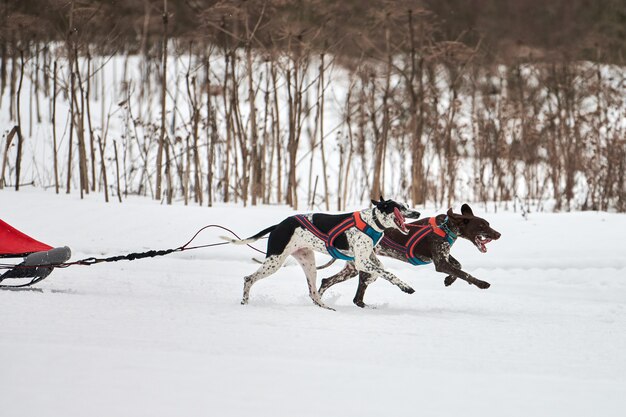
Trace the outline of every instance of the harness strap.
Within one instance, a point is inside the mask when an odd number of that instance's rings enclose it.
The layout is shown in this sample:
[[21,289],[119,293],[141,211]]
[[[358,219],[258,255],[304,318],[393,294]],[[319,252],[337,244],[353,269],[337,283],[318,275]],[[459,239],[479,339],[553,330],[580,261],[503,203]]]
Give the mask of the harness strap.
[[306,229],[312,233],[321,240],[327,243],[328,241],[328,235],[322,232],[316,227],[313,224],[306,216],[302,215],[297,215],[293,217]]
[[436,217],[431,217],[429,220],[429,224],[433,231],[438,235],[442,237],[444,237],[446,236],[446,232],[439,227],[436,222]]
[[415,248],[420,241],[435,230],[433,228],[430,224],[428,226],[424,226],[408,240],[406,245],[405,254],[409,262],[414,265],[420,265],[428,263],[423,261],[418,257],[414,253]]
[[352,227],[355,227],[372,239],[374,247],[377,245],[383,236],[383,232],[379,232],[365,222],[358,211],[357,211],[335,226],[326,234],[320,230],[304,215],[297,215],[293,217],[306,229],[318,238],[323,241],[329,254],[334,258],[351,261],[355,258],[344,254],[334,246],[334,241],[342,234]]
[[439,226],[445,233],[450,245],[452,245],[457,238],[457,234],[453,233],[448,226],[449,217],[447,215],[444,220]]
[[[381,231],[378,231],[364,221],[361,216],[360,212],[353,212],[353,217],[355,222],[355,226],[359,230],[367,235],[371,238],[373,242],[373,246],[377,246],[380,241],[384,235],[384,228],[381,224]],[[375,217],[375,221],[377,226],[381,223]]]
[[327,245],[333,247],[333,244],[336,238],[350,228],[356,225],[354,214],[353,216],[347,218],[343,221],[331,229],[328,234],[328,238]]
[[[386,236],[382,239],[385,245],[404,252],[408,262],[414,265],[423,265],[431,262],[422,261],[419,257],[415,255],[415,249],[418,243],[431,233],[434,233],[441,237],[445,237],[450,245],[454,243],[457,237],[454,233],[452,233],[449,229],[445,230],[437,224],[436,217],[430,217],[427,225],[417,225],[411,224],[410,226],[420,229],[408,239],[405,245],[398,244]],[[443,226],[447,221],[447,217],[442,224]]]
[[382,240],[382,241],[385,245],[393,248],[400,251],[404,251],[406,250],[406,246],[400,244],[392,240],[386,236],[384,236]]

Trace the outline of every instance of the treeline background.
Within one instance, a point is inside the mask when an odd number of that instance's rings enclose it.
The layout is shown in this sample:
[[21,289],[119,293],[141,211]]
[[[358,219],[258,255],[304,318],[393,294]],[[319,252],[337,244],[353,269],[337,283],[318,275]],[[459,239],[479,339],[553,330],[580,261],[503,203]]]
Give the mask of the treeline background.
[[[541,55],[608,62],[623,62],[626,36],[626,2],[619,0],[429,0],[418,1],[348,0],[341,1],[323,0],[223,1],[201,0],[168,0],[170,37],[189,38],[202,42],[229,41],[228,32],[216,37],[220,25],[230,26],[236,36],[235,22],[243,27],[242,13],[246,14],[250,22],[256,22],[261,14],[265,16],[255,34],[255,47],[266,47],[285,42],[279,30],[286,22],[299,27],[303,37],[315,47],[337,54],[359,56],[363,53],[373,54],[384,49],[385,26],[379,24],[381,15],[388,13],[398,17],[410,10],[418,14],[429,14],[428,22],[437,29],[428,35],[439,41],[460,41],[472,48],[481,43],[487,56],[498,61],[520,53],[519,49],[534,48]],[[100,47],[139,53],[143,46],[150,48],[162,41],[163,0],[82,0],[2,0],[3,22],[3,41],[65,41],[69,27],[70,9],[74,3],[73,23],[82,40]],[[406,40],[407,26],[391,25],[391,37],[398,41]],[[373,43],[368,46],[360,40],[366,36]],[[310,36],[321,29],[321,33]]]
[[210,206],[214,202],[273,203],[338,210],[382,193],[420,205],[431,202],[443,207],[457,201],[506,202],[524,208],[585,209],[626,211],[626,103],[626,2],[622,0],[515,0],[331,1],[253,0],[249,1],[155,0],[100,1],[86,0],[1,0],[0,76],[2,127],[0,187],[33,184],[66,192],[101,192],[105,197],[141,194],[171,203],[175,198]]

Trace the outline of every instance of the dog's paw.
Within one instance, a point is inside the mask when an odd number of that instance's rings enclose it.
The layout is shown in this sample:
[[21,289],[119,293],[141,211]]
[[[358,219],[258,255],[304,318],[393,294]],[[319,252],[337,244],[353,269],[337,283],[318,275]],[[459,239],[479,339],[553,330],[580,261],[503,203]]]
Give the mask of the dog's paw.
[[481,289],[486,289],[490,287],[490,283],[484,281],[478,280],[475,283],[476,286]]
[[456,277],[449,275],[444,280],[444,284],[446,287],[451,285],[456,281]]
[[376,309],[376,306],[374,306],[367,304],[362,301],[354,301],[354,304],[359,307],[365,309]]
[[412,294],[416,291],[411,287],[407,286],[408,287],[401,287],[401,290],[406,293],[411,294]]

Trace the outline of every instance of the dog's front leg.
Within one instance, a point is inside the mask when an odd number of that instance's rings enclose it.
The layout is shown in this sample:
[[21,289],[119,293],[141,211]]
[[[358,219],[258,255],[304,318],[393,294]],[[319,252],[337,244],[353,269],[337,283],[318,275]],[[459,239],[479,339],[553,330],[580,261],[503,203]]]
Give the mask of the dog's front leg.
[[[454,266],[450,261],[449,246],[447,243],[442,243],[433,248],[433,261],[436,271],[444,273],[464,280],[471,284],[473,284],[482,289],[490,288],[490,283],[478,279],[472,276],[461,269]],[[457,264],[459,264],[457,260]]]
[[372,253],[369,258],[357,257],[355,255],[355,266],[360,272],[364,272],[370,274],[370,278],[363,281],[367,284],[371,283],[379,276],[400,288],[404,292],[411,294],[415,292],[414,289],[393,274],[385,270],[382,264],[374,254]]
[[[462,269],[462,266],[458,260],[456,259],[451,255],[449,255],[448,259],[449,261],[455,268]],[[449,286],[453,284],[457,278],[457,277],[452,275],[448,275],[444,280],[444,284],[445,286]]]

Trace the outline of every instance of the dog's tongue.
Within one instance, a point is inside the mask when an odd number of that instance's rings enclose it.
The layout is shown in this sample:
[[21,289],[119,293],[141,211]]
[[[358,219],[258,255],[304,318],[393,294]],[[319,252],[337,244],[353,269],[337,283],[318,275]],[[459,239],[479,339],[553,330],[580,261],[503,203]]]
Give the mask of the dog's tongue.
[[400,212],[398,208],[394,208],[394,214],[396,217],[396,223],[401,230],[405,233],[408,233],[408,230],[405,224],[405,219],[401,212]]
[[481,239],[480,237],[476,237],[476,242],[478,246],[480,251],[483,253],[487,252],[487,248],[486,244],[490,242],[492,239],[487,238],[485,239]]

